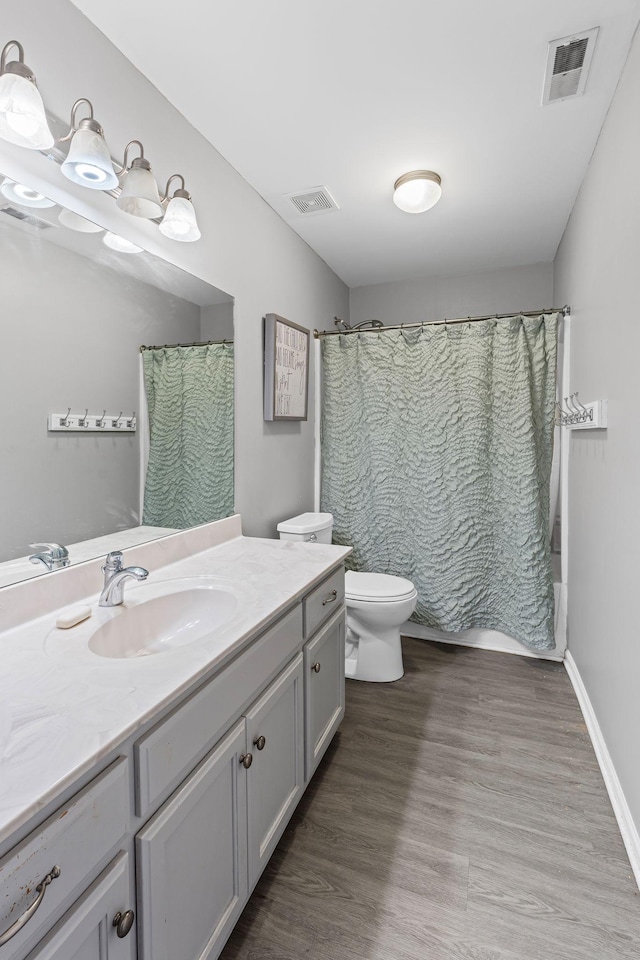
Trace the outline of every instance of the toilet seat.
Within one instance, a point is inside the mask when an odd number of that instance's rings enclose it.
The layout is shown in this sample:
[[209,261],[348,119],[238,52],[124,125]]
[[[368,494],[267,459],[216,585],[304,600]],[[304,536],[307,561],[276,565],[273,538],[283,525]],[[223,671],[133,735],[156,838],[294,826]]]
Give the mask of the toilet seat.
[[405,600],[416,595],[415,586],[406,578],[384,574],[348,571],[345,575],[345,596],[347,600],[387,603]]

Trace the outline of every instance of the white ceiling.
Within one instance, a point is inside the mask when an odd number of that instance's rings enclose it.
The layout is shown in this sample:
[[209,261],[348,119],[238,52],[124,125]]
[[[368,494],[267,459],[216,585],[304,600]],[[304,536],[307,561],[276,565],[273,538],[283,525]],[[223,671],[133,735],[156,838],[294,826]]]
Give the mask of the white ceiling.
[[[367,0],[245,0],[239,3],[183,0],[168,14],[153,0],[73,0],[84,12],[304,239],[350,287],[422,276],[455,274],[553,259],[625,60],[640,13],[640,0],[459,0],[443,4],[427,0],[396,0],[384,3]],[[544,107],[540,104],[548,41],[597,26],[601,28],[584,97]],[[401,213],[391,201],[392,183],[403,171],[430,168],[442,174],[443,197],[436,207],[421,216]],[[323,184],[328,186],[342,209],[302,219],[281,195]]]

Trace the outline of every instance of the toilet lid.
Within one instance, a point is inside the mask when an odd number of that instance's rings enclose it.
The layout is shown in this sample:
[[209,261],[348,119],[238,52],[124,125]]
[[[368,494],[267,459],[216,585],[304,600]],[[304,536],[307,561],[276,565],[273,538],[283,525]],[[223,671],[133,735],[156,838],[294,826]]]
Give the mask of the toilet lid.
[[347,599],[358,599],[374,601],[383,601],[400,600],[414,593],[415,589],[413,584],[407,579],[400,577],[384,574],[347,571],[345,577],[345,594]]

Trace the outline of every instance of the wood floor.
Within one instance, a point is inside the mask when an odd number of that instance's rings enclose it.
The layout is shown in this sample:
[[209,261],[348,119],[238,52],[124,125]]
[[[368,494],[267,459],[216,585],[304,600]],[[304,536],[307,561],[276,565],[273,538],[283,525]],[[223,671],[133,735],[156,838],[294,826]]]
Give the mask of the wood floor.
[[640,899],[579,708],[564,669],[561,664],[414,640],[403,640],[406,675],[393,685],[347,681],[347,713],[341,731],[324,760],[222,954],[222,960],[523,960],[638,960],[640,956]]

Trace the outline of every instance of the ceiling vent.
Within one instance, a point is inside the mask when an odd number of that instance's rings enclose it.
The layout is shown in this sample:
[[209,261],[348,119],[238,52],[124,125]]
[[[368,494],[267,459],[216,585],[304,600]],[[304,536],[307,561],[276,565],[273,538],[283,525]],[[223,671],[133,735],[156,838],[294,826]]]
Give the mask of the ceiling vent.
[[542,104],[543,105],[583,95],[599,28],[596,27],[588,31],[552,41],[549,45]]
[[15,208],[10,205],[3,205],[0,209],[0,213],[6,215],[36,228],[40,230],[44,230],[55,226],[56,225],[33,214],[22,211]]
[[333,210],[340,210],[339,206],[329,191],[327,187],[323,186],[310,188],[303,192],[284,195],[284,197],[290,201],[300,215],[307,216],[329,212]]

